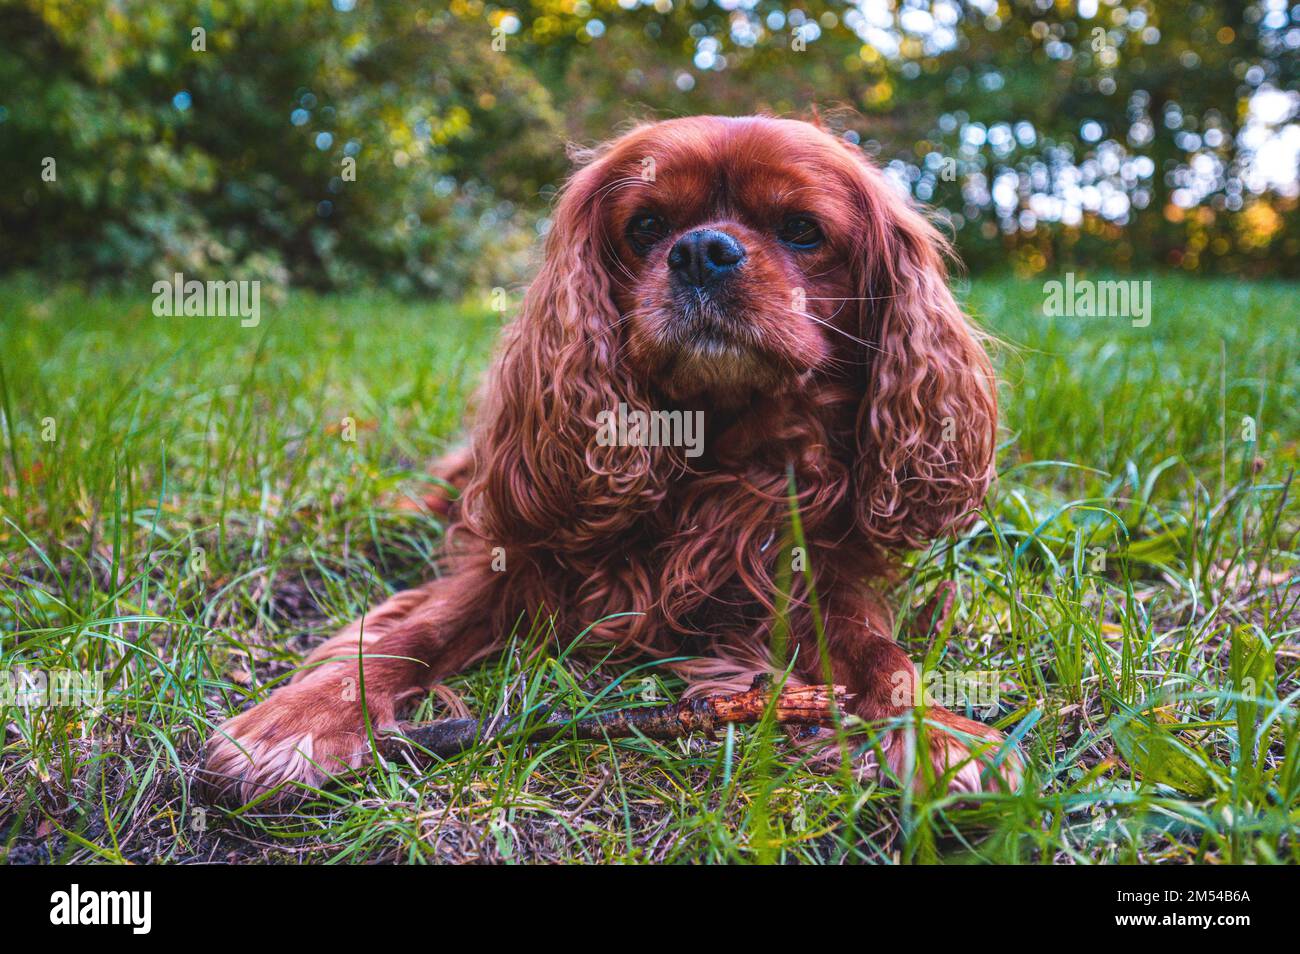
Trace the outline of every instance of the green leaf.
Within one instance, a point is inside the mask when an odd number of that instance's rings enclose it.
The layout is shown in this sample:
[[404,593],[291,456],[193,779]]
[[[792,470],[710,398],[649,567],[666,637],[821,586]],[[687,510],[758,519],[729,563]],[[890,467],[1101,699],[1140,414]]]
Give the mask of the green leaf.
[[1184,793],[1198,797],[1208,797],[1213,794],[1215,787],[1204,753],[1189,747],[1175,738],[1168,729],[1148,723],[1139,717],[1130,719],[1117,716],[1112,725],[1112,734],[1121,753],[1137,774],[1146,781],[1166,784]]

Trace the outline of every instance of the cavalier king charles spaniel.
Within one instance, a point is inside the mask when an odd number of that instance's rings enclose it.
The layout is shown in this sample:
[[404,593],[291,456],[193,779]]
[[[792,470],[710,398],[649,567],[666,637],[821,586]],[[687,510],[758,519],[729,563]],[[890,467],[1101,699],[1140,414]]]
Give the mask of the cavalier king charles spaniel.
[[[908,720],[921,695],[916,669],[893,638],[892,614],[882,594],[897,577],[898,558],[971,520],[994,473],[996,385],[983,345],[946,286],[946,241],[857,147],[816,125],[786,118],[699,116],[643,125],[584,155],[555,207],[543,265],[502,340],[482,395],[468,450],[444,463],[442,473],[464,488],[448,512],[448,542],[438,578],[392,597],[316,649],[292,682],[220,727],[209,744],[204,774],[228,794],[247,800],[278,786],[315,785],[370,758],[369,735],[391,729],[403,704],[500,647],[517,624],[544,615],[554,631],[676,661],[690,692],[747,685],[754,670],[790,663],[792,679],[845,685],[851,714],[889,729],[869,753],[854,749],[857,767],[965,792],[1010,790],[1020,784],[1021,758],[997,731],[932,704]],[[771,651],[779,629],[786,661]]]

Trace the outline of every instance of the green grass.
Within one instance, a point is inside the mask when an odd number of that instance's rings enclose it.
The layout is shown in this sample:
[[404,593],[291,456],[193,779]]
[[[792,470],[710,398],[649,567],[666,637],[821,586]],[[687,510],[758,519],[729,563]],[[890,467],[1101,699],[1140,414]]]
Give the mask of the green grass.
[[[11,860],[465,861],[1292,862],[1300,857],[1293,831],[1300,818],[1297,535],[1300,331],[1296,287],[1154,277],[1155,313],[1148,329],[1115,319],[1044,319],[1042,281],[977,280],[966,296],[973,312],[1010,346],[1000,349],[1004,438],[986,519],[956,544],[918,555],[898,602],[916,606],[945,579],[960,589],[950,628],[930,639],[904,639],[912,656],[943,672],[993,671],[1000,690],[993,722],[1020,737],[1031,767],[1024,791],[966,803],[818,773],[786,756],[784,742],[764,726],[712,740],[488,746],[432,769],[374,766],[291,812],[258,805],[238,813],[203,805],[190,789],[202,742],[215,722],[264,694],[319,639],[395,589],[422,580],[442,530],[434,521],[389,505],[396,491],[421,484],[424,463],[453,441],[499,325],[493,312],[361,296],[264,301],[261,326],[244,330],[235,319],[153,317],[149,295],[105,297],[14,280],[0,284],[0,492],[0,670],[89,670],[104,674],[102,709],[0,707],[0,854]],[[617,667],[590,655],[529,651],[534,635],[521,632],[509,652],[450,683],[473,713],[518,712],[536,703],[620,705],[673,697],[682,686],[651,663]],[[418,717],[436,718],[447,702],[431,697]]]

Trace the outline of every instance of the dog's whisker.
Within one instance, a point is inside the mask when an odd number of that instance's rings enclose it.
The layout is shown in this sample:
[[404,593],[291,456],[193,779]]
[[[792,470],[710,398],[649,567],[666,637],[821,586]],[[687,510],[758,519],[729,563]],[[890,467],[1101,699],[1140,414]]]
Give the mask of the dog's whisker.
[[859,345],[882,354],[887,355],[891,353],[870,342],[856,336],[810,313],[804,312],[795,312],[798,314],[834,332]]

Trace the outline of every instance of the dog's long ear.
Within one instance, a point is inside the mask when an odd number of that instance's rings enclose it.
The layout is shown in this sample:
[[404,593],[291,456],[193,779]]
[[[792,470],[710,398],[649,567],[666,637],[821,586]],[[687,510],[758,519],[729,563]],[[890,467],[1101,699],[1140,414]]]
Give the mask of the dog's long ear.
[[639,499],[652,495],[649,449],[614,445],[600,439],[601,413],[615,410],[621,401],[638,410],[645,406],[638,387],[619,365],[619,319],[612,296],[608,261],[612,253],[600,211],[600,199],[610,163],[606,153],[575,173],[557,204],[541,270],[527,292],[518,318],[507,330],[487,382],[473,445],[475,475],[466,489],[463,506],[466,523],[487,540],[507,545],[558,544],[571,548],[595,542],[635,520]]
[[964,523],[981,503],[992,476],[997,416],[995,379],[979,333],[968,321],[949,291],[945,261],[950,249],[940,233],[864,157],[855,156],[856,191],[860,217],[855,282],[861,301],[860,335],[873,346],[866,356],[869,371],[857,421],[858,456],[855,473],[858,521],[863,531],[890,549],[917,548]]

